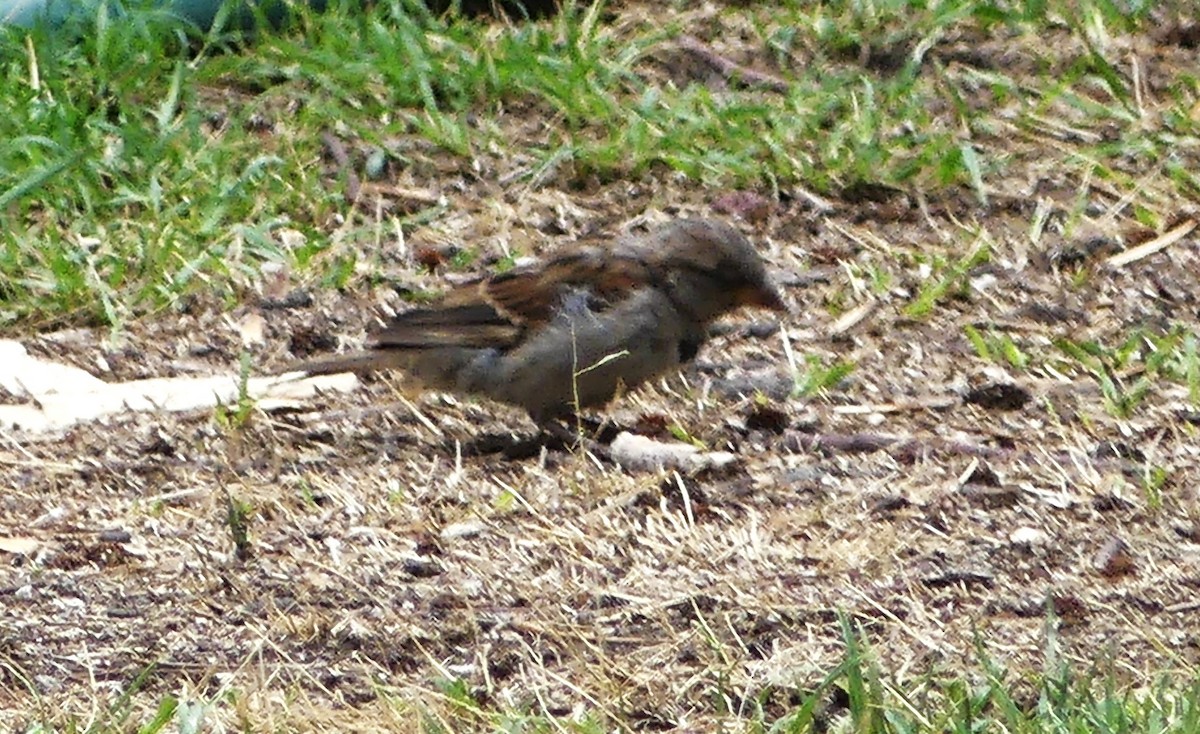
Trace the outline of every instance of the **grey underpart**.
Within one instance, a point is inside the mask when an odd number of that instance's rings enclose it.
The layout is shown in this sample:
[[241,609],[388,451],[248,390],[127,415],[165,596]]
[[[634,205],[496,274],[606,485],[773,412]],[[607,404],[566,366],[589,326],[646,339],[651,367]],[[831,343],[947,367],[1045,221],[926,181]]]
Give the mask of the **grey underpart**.
[[534,422],[542,423],[571,415],[579,409],[602,405],[613,398],[621,386],[630,388],[680,365],[680,343],[704,341],[703,328],[683,317],[663,293],[654,289],[642,289],[609,310],[600,313],[573,309],[562,310],[548,325],[512,351],[455,349],[430,350],[416,357],[409,368],[414,376],[432,387],[473,393],[526,408]]

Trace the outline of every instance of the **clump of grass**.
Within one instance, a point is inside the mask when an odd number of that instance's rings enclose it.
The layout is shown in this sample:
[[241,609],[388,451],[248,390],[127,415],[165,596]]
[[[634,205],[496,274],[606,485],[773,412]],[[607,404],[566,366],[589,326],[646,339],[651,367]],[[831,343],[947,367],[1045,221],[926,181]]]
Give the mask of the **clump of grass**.
[[[428,169],[432,157],[447,156],[469,171],[483,159],[508,160],[517,152],[532,158],[523,175],[506,180],[534,187],[677,173],[705,186],[842,191],[864,184],[931,190],[967,186],[986,204],[989,178],[1004,168],[988,137],[998,122],[992,99],[1015,99],[1019,123],[1035,129],[1053,104],[1076,109],[1128,131],[1110,151],[1069,153],[1073,166],[1091,166],[1116,184],[1136,182],[1123,168],[1104,161],[1130,153],[1167,160],[1169,138],[1194,130],[1182,100],[1161,131],[1143,129],[1128,105],[1137,98],[1103,40],[1104,32],[1127,32],[1145,22],[1146,11],[1123,12],[1111,3],[1007,9],[960,0],[927,8],[839,2],[744,10],[753,33],[749,45],[774,58],[788,91],[768,93],[663,76],[679,29],[650,18],[609,25],[603,3],[569,4],[553,20],[498,26],[449,14],[433,15],[420,2],[336,3],[320,14],[297,5],[285,29],[247,35],[233,25],[206,32],[181,27],[151,8],[85,20],[78,36],[49,29],[0,29],[0,102],[8,111],[0,130],[0,208],[14,225],[0,232],[0,325],[66,322],[109,325],[170,306],[199,289],[233,301],[264,259],[291,259],[337,286],[349,285],[354,259],[318,256],[336,230],[352,239],[359,226],[344,197],[344,183],[323,160],[321,135],[333,127],[388,153],[402,166]],[[945,35],[1003,26],[1010,34],[1037,33],[1047,17],[1063,12],[1086,45],[1086,58],[1041,89],[1029,90],[1000,72],[939,66],[927,53]],[[542,135],[524,136],[514,110],[554,122]],[[1122,105],[1096,104],[1083,88],[1098,78]],[[290,252],[274,234],[283,226],[301,231],[309,244]],[[392,144],[421,138],[441,153]],[[1189,174],[1174,166],[1176,185],[1192,191]],[[991,95],[973,93],[985,83]]]
[[1154,334],[1145,329],[1135,329],[1132,333],[1124,335],[1119,343],[1110,345],[1097,341],[1078,342],[1067,339],[1056,339],[1054,345],[1074,363],[1080,366],[1095,379],[1100,389],[1106,410],[1116,418],[1130,418],[1161,380],[1179,381],[1188,386],[1189,396],[1193,394],[1197,371],[1195,356],[1195,334],[1188,329],[1177,327],[1164,334]]
[[1019,371],[1024,371],[1028,369],[1031,359],[1016,343],[1009,335],[994,329],[984,332],[969,324],[964,326],[964,332],[970,344],[980,358],[990,362],[1002,362]]
[[837,730],[878,733],[1007,731],[1019,734],[1062,731],[1155,732],[1189,733],[1200,721],[1200,680],[1174,682],[1164,677],[1152,690],[1136,693],[1121,686],[1109,666],[1100,664],[1095,672],[1077,671],[1058,659],[1054,618],[1048,618],[1044,655],[1048,669],[1039,676],[1024,675],[1015,680],[988,656],[984,637],[977,640],[978,673],[959,676],[928,674],[907,684],[891,680],[876,661],[864,634],[842,614],[839,619],[846,651],[842,663],[792,711],[775,720],[762,722],[773,732],[803,732]]
[[232,407],[219,403],[214,412],[214,419],[221,428],[231,435],[237,435],[248,426],[256,408],[256,402],[249,392],[249,382],[252,369],[252,358],[249,349],[243,349],[239,358],[239,365],[236,402]]
[[837,360],[828,365],[819,355],[807,355],[802,362],[797,357],[785,331],[781,331],[782,342],[785,356],[793,380],[792,397],[809,397],[837,386],[853,372],[855,366],[852,362]]
[[967,279],[972,269],[989,261],[991,254],[990,248],[985,239],[980,238],[970,252],[953,262],[937,262],[929,283],[924,285],[913,301],[905,307],[904,312],[911,317],[918,318],[927,317],[938,303],[950,295],[967,287]]

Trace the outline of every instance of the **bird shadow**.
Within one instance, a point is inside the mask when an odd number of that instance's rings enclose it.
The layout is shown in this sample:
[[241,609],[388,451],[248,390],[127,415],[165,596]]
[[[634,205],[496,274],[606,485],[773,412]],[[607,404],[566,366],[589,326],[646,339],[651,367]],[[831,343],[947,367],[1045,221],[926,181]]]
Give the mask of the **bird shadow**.
[[[540,456],[542,452],[571,453],[581,448],[592,450],[596,447],[606,447],[626,428],[609,420],[602,420],[592,417],[581,417],[577,430],[572,424],[558,422],[545,424],[535,433],[489,433],[481,434],[461,444],[461,456],[497,456],[510,461],[526,460]],[[450,451],[457,451],[456,445],[451,441],[444,447]]]

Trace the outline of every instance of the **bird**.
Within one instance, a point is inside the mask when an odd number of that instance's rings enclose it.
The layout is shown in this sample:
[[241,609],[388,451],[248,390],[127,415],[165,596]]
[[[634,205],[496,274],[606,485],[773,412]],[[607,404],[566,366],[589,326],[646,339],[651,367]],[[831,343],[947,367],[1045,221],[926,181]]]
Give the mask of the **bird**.
[[711,323],[742,306],[783,312],[789,310],[752,243],[730,224],[714,219],[681,217],[640,236],[626,236],[607,244],[580,244],[557,251],[541,263],[514,268],[453,289],[434,304],[400,313],[370,338],[362,351],[307,360],[284,370],[311,375],[402,370],[427,389],[480,396],[523,408],[538,426],[543,427],[610,402],[617,394],[692,361],[706,341]]

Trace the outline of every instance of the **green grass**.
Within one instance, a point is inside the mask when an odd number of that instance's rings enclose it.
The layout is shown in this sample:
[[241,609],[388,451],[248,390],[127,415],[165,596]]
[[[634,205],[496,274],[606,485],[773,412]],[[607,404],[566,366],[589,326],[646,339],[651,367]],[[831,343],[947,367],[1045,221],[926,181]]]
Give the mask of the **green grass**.
[[[974,669],[964,674],[927,673],[913,680],[894,680],[882,670],[864,632],[843,616],[839,616],[844,648],[843,661],[813,689],[762,688],[749,696],[729,689],[715,670],[711,680],[713,698],[733,706],[707,722],[738,722],[739,731],[785,734],[838,731],[878,734],[970,734],[976,731],[1016,734],[1190,734],[1200,729],[1200,680],[1173,680],[1165,675],[1150,686],[1135,690],[1122,683],[1102,658],[1094,667],[1082,671],[1059,660],[1054,621],[1049,621],[1043,652],[1046,668],[1040,673],[1007,671],[988,656],[983,640],[978,643]],[[597,733],[624,729],[627,723],[609,720],[602,710],[581,710],[567,716],[551,716],[535,706],[495,708],[480,701],[466,681],[448,677],[414,700],[412,693],[402,696],[381,689],[396,718],[378,725],[430,732],[496,731]],[[204,720],[236,707],[244,695],[231,691],[213,702],[163,697],[156,709],[141,716],[133,714],[128,703],[154,671],[148,668],[86,728],[73,721],[59,722],[52,715],[24,730],[32,733],[85,732],[91,734],[209,731]],[[277,710],[273,718],[277,725],[290,719],[285,707]]]
[[1182,326],[1177,326],[1163,334],[1152,333],[1147,329],[1135,329],[1115,345],[1106,345],[1092,341],[1079,343],[1066,339],[1056,339],[1055,346],[1068,359],[1058,362],[1056,367],[1067,372],[1080,368],[1093,377],[1099,386],[1106,411],[1119,418],[1130,418],[1160,380],[1187,385],[1189,397],[1195,405],[1197,368],[1194,331]]
[[[1197,131],[1188,113],[1198,81],[1183,69],[1166,92],[1176,101],[1153,127],[1143,124],[1118,51],[1102,43],[1110,35],[1144,31],[1145,7],[1126,13],[1115,2],[1036,2],[1019,9],[978,1],[788,3],[739,11],[747,41],[775,60],[790,88],[785,94],[676,84],[651,71],[678,27],[648,17],[610,25],[603,4],[571,6],[553,21],[505,26],[429,13],[415,3],[391,0],[362,11],[350,2],[319,15],[298,8],[289,27],[245,41],[235,32],[186,30],[151,10],[84,23],[80,37],[45,31],[0,33],[0,103],[9,112],[0,123],[0,208],[8,224],[0,234],[0,323],[8,332],[74,322],[109,326],[177,304],[185,294],[203,292],[232,303],[253,282],[260,262],[280,259],[321,275],[346,266],[344,259],[323,256],[335,228],[365,239],[371,224],[343,200],[344,181],[322,155],[321,133],[330,132],[370,145],[396,165],[419,173],[440,159],[469,171],[476,162],[529,155],[534,161],[511,185],[569,186],[676,172],[705,187],[751,187],[777,192],[796,185],[831,195],[866,183],[927,191],[963,188],[985,203],[989,182],[1022,154],[1001,145],[1009,121],[1037,137],[1052,117],[1084,136],[1060,153],[1062,165],[1123,187],[1137,186],[1138,172],[1154,166],[1180,192],[1195,192],[1195,178],[1175,154],[1180,139]],[[1033,84],[996,69],[947,64],[927,52],[939,38],[989,33],[1047,54],[1030,62],[1044,70]],[[1060,58],[1030,40],[1051,22],[1067,24],[1080,43],[1077,55]],[[298,229],[306,243],[294,251],[281,244],[278,231]],[[1168,212],[1139,203],[1140,217],[1160,223]]]

